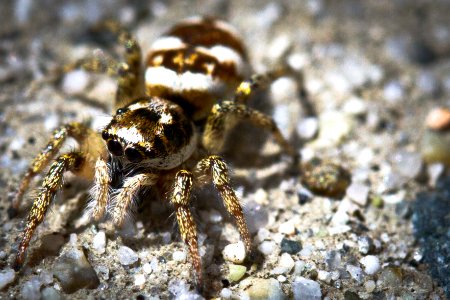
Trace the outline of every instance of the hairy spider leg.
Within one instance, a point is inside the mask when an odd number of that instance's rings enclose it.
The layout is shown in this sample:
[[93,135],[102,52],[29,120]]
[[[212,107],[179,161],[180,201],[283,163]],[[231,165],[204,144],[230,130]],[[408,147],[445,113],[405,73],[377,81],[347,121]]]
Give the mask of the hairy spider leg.
[[115,21],[105,21],[98,24],[94,29],[97,31],[106,31],[110,32],[116,37],[118,42],[125,48],[124,61],[118,61],[106,54],[101,50],[95,51],[93,55],[79,60],[73,63],[68,64],[64,68],[66,72],[77,68],[81,68],[87,71],[97,73],[105,73],[109,75],[118,77],[118,86],[115,98],[115,109],[125,106],[137,98],[145,94],[144,91],[143,76],[141,76],[142,70],[141,64],[142,58],[141,48],[136,40],[130,32]]
[[157,182],[158,178],[158,174],[146,173],[142,173],[144,174],[139,174],[129,177],[124,180],[123,186],[113,200],[114,204],[112,211],[112,218],[114,223],[118,226],[122,226],[127,216],[130,211],[130,207],[137,194],[141,189],[145,187],[152,186]]
[[61,186],[63,179],[63,175],[65,171],[76,171],[80,169],[85,159],[82,153],[78,152],[73,152],[59,156],[52,164],[43,182],[42,187],[37,197],[34,201],[31,209],[28,215],[25,229],[22,235],[22,238],[19,246],[17,255],[15,260],[14,267],[17,271],[22,266],[29,243],[36,228],[43,220],[46,213],[56,193]]
[[73,137],[79,142],[85,139],[84,137],[90,129],[83,124],[76,122],[63,125],[54,131],[50,140],[38,156],[34,159],[21,182],[21,183],[15,197],[12,202],[12,208],[18,209],[24,194],[26,191],[32,179],[46,168],[52,159],[58,152],[68,137]]
[[190,200],[190,195],[193,183],[193,174],[190,172],[185,170],[181,170],[176,173],[175,177],[172,194],[170,202],[174,205],[178,224],[183,241],[187,244],[189,252],[195,272],[196,279],[198,287],[202,287],[202,275],[201,258],[200,258],[197,240],[197,231],[195,222],[189,206]]
[[234,219],[238,227],[241,237],[244,242],[247,252],[247,253],[251,253],[252,248],[250,234],[245,219],[240,202],[230,184],[230,179],[227,165],[221,157],[214,155],[212,155],[201,160],[196,166],[194,172],[198,178],[201,178],[200,183],[204,184],[208,181],[212,181],[214,185],[219,192],[224,202],[225,207]]
[[94,178],[95,161],[100,157],[106,157],[105,147],[100,135],[85,125],[77,122],[73,122],[62,126],[56,130],[47,145],[37,157],[35,158],[26,174],[20,187],[16,199],[20,204],[20,199],[26,190],[31,179],[45,168],[60,149],[67,137],[72,137],[79,143],[79,151],[74,152],[61,155],[52,163],[48,172],[43,181],[41,189],[37,197],[34,201],[30,212],[28,216],[25,230],[23,234],[15,264],[16,268],[20,268],[24,260],[25,253],[35,229],[42,221],[51,202],[62,183],[64,171],[71,171],[78,176],[83,177],[90,180]]
[[233,101],[226,101],[214,105],[207,120],[203,136],[203,143],[206,149],[213,153],[218,153],[222,148],[225,142],[226,137],[232,128],[234,128],[238,121],[243,120],[248,120],[256,126],[270,131],[274,137],[276,141],[286,153],[290,155],[294,158],[295,163],[298,159],[298,154],[283,136],[280,131],[275,122],[271,117],[266,115],[243,104],[239,104]]

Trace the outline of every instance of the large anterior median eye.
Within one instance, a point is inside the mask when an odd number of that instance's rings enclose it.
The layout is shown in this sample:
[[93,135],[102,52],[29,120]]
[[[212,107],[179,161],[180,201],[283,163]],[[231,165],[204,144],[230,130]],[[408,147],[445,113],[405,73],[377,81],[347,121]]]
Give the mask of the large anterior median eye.
[[127,158],[130,162],[138,162],[142,160],[143,158],[142,154],[137,150],[133,148],[126,148],[125,150],[125,154]]
[[123,149],[121,144],[120,143],[120,142],[113,140],[108,140],[107,143],[107,147],[110,153],[115,156],[122,156],[123,154]]

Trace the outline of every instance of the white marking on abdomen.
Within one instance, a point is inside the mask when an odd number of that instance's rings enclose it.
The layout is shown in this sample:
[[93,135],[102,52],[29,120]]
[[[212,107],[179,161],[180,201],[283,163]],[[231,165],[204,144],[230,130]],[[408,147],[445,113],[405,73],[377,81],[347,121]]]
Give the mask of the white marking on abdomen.
[[186,45],[180,38],[172,36],[165,36],[157,39],[152,45],[150,49],[152,51],[172,50],[173,49],[181,49],[186,47]]
[[174,71],[164,67],[158,66],[160,67],[148,67],[145,74],[145,81],[147,86],[163,86],[171,90],[175,93],[181,93],[185,91],[190,91],[194,90],[196,91],[213,92],[223,89],[223,83],[219,80],[213,79],[210,75],[199,73],[186,72],[179,74]]

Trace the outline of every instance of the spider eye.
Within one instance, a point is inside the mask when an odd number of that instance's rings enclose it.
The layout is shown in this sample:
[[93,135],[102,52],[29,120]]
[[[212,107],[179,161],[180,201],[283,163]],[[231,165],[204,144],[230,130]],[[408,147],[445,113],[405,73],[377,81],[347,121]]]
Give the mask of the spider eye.
[[108,132],[105,130],[103,130],[102,133],[102,138],[105,140],[107,140],[109,136]]
[[117,108],[116,115],[118,115],[122,114],[127,111],[127,109],[125,108],[119,108],[118,110]]
[[107,147],[109,151],[112,155],[118,156],[122,156],[123,155],[123,151],[122,146],[120,143],[120,142],[113,140],[109,140],[107,143]]
[[127,158],[130,162],[138,162],[142,160],[143,158],[142,154],[137,150],[133,148],[128,148],[125,150],[125,154]]

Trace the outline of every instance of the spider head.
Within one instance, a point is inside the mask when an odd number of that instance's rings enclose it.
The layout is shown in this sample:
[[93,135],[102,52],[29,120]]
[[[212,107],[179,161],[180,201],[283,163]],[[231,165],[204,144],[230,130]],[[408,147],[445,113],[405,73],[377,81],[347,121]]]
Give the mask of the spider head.
[[105,128],[102,133],[102,137],[106,142],[107,147],[111,155],[119,157],[123,157],[130,162],[135,163],[144,163],[150,167],[160,169],[170,169],[175,167],[185,161],[194,151],[196,144],[196,135],[192,121],[186,117],[181,107],[174,103],[157,97],[141,98],[125,107],[118,109],[111,121]]

